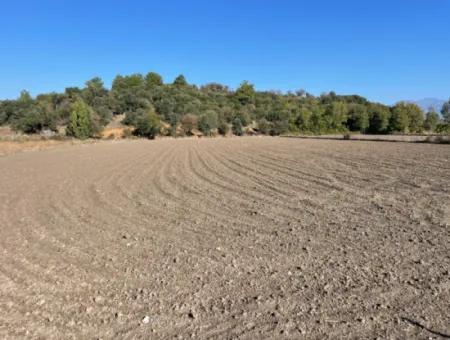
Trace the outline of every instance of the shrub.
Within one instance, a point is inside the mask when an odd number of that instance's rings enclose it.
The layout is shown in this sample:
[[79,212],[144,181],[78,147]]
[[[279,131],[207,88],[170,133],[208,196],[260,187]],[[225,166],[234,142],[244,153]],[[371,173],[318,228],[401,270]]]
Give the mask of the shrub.
[[233,134],[235,134],[237,136],[242,136],[243,134],[243,129],[241,120],[239,118],[235,118],[232,123],[232,128]]
[[132,129],[129,128],[125,128],[123,131],[122,138],[128,138],[132,137],[133,133]]
[[149,139],[154,139],[156,135],[158,135],[160,131],[160,121],[158,117],[154,112],[151,111],[146,114],[142,116],[137,119],[136,128],[133,133],[137,136],[145,137]]
[[198,126],[200,130],[203,134],[207,135],[211,135],[211,131],[217,127],[217,123],[218,117],[216,112],[211,110],[207,110],[203,115],[201,115],[198,121]]
[[198,120],[197,116],[190,114],[185,114],[181,119],[181,127],[185,134],[189,136],[193,134],[193,130],[198,127],[197,126]]
[[229,125],[225,122],[223,121],[219,123],[218,128],[218,132],[219,134],[224,136],[227,135],[227,134],[229,130]]
[[271,122],[268,121],[264,118],[262,118],[262,119],[258,121],[258,129],[260,133],[265,134],[269,134],[272,127],[272,126]]
[[69,123],[66,130],[66,135],[81,139],[85,139],[94,136],[99,130],[97,122],[94,120],[93,111],[82,99],[77,99],[73,105],[70,117]]

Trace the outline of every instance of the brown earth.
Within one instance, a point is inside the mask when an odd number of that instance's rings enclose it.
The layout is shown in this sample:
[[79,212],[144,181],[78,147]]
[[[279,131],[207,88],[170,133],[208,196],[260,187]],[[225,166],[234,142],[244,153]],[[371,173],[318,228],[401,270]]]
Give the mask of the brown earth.
[[82,144],[87,144],[97,142],[96,140],[87,140],[83,141],[79,140],[64,140],[42,139],[35,139],[33,140],[12,141],[6,140],[0,140],[0,157],[3,156],[19,152],[30,151],[34,151],[50,149],[56,147],[70,146]]
[[450,330],[450,147],[445,145],[293,139],[263,137],[196,139],[106,142],[0,156],[0,338],[80,339],[113,338],[161,339],[180,338],[211,339],[429,339],[449,337]]

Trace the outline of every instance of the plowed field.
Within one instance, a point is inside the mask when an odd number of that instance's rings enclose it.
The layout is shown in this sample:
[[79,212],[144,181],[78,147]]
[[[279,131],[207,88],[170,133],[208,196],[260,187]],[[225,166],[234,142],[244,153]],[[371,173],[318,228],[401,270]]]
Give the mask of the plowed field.
[[83,339],[135,338],[150,339],[192,338],[199,339],[334,339],[341,338],[376,339],[422,339],[450,336],[450,146],[441,145],[248,137],[242,138],[193,139],[105,142],[0,156],[0,338]]

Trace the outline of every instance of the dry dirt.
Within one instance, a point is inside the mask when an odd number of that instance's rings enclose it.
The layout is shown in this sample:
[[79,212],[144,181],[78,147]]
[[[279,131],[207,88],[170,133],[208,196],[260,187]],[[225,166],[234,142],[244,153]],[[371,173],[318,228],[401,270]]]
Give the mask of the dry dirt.
[[450,336],[450,146],[443,145],[247,137],[233,138],[106,142],[0,156],[0,338],[81,339],[161,339],[184,338],[207,339],[438,339]]
[[84,141],[76,140],[56,140],[44,139],[42,140],[32,140],[16,141],[0,140],[0,157],[3,156],[19,152],[30,151],[44,150],[56,147],[69,146],[86,143],[90,143],[97,142],[94,140],[88,140]]

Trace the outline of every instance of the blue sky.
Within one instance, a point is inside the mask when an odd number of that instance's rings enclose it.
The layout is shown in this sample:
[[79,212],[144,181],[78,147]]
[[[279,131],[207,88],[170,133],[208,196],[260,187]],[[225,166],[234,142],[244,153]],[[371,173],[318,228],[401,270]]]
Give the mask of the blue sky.
[[98,75],[109,85],[116,74],[146,73],[151,70],[158,72],[169,82],[178,74],[183,73],[189,82],[199,84],[216,81],[235,87],[243,80],[249,80],[259,89],[295,90],[303,88],[314,94],[332,90],[342,94],[356,93],[373,100],[389,104],[402,99],[418,99],[426,97],[450,98],[450,1],[446,0],[298,1],[283,0],[137,1],[92,1],[6,1],[2,4],[0,14],[0,98],[15,98],[23,88],[34,94],[61,90],[69,86],[82,86],[85,81]]

